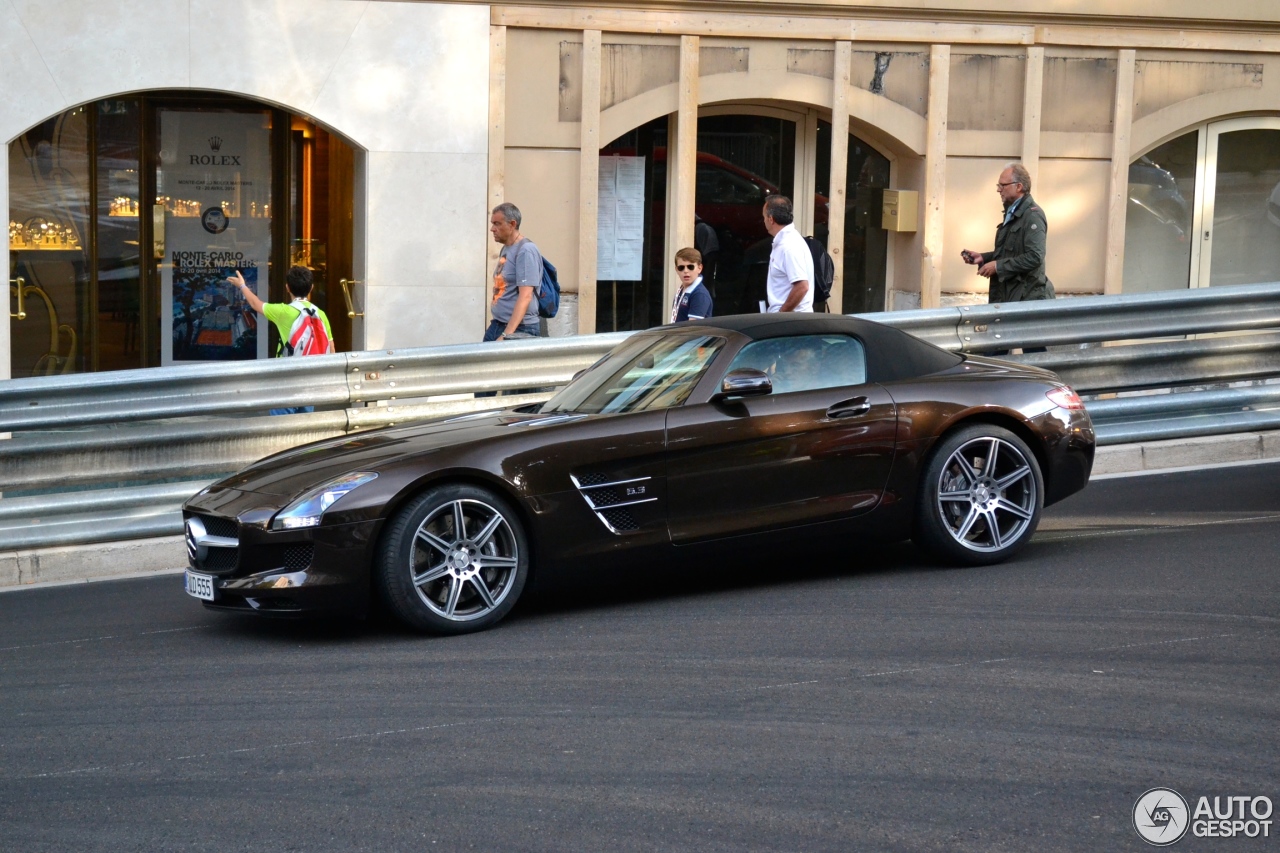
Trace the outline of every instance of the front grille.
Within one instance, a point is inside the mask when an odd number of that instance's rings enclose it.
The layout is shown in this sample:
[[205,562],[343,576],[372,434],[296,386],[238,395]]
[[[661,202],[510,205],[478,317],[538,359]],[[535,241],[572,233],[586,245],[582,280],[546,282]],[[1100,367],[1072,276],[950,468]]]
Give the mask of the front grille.
[[235,568],[238,560],[238,548],[209,547],[206,558],[199,567],[209,571],[225,571]]
[[238,523],[232,519],[200,514],[196,516],[204,525],[208,535],[231,538],[238,538]]
[[607,509],[602,511],[598,514],[615,530],[621,532],[634,530],[638,529],[638,525],[630,512],[626,509]]
[[292,571],[299,571],[310,567],[313,561],[314,553],[314,546],[310,544],[288,546],[285,550],[283,568]]

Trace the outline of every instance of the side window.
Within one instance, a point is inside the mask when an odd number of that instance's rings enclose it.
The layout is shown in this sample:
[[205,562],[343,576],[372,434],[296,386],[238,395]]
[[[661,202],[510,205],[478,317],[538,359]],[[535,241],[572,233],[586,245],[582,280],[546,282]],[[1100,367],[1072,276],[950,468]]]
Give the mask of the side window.
[[863,384],[866,380],[865,352],[860,340],[844,335],[813,335],[756,341],[746,347],[736,356],[730,369],[752,368],[762,371],[771,376],[775,394]]

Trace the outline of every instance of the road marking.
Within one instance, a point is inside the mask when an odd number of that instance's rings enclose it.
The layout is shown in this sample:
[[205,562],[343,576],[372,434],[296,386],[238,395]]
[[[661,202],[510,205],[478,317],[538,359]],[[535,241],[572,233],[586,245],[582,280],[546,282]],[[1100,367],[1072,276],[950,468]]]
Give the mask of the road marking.
[[[1010,661],[1033,661],[1039,658],[1049,657],[1048,653],[1042,655],[1022,656],[1014,656],[976,661],[965,661],[862,673],[852,675],[777,684],[748,688],[728,692],[733,693],[761,691],[824,683],[830,683],[867,678],[935,671],[965,667],[974,667]],[[1085,649],[1076,654],[1086,655],[1100,652],[1201,641],[1232,637],[1236,635],[1228,633],[1223,634],[1126,644],[1104,647]]]
[[[428,725],[406,728],[353,734],[321,739],[313,739],[173,757],[153,759],[35,774],[20,778],[48,778],[117,770],[151,764],[159,764],[236,755],[247,753],[286,749],[294,747],[351,740],[479,725],[528,718],[507,716]],[[536,716],[557,716],[571,714],[572,710],[567,710],[541,712]]]
[[1047,542],[1120,535],[1190,529],[1200,527],[1255,523],[1280,520],[1280,513],[1267,515],[1170,524],[1156,524],[1144,526],[1128,527],[1072,533],[1069,528],[1060,528],[1034,533],[1032,541]]
[[99,642],[110,640],[120,640],[138,636],[145,636],[208,629],[209,625],[196,626],[149,631],[145,631],[135,635],[108,635],[99,637],[72,639],[6,647],[0,647],[0,652],[15,650],[21,650],[72,644]]

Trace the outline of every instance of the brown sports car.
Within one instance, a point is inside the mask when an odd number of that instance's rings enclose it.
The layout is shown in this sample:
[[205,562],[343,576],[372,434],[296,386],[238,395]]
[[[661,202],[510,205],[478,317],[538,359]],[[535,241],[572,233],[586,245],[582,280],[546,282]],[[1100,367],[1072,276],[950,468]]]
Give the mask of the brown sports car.
[[1031,539],[1042,508],[1085,487],[1096,447],[1091,422],[1077,395],[1049,372],[993,359],[949,353],[885,325],[841,315],[739,315],[657,328],[630,337],[543,404],[388,428],[312,444],[270,457],[199,492],[184,507],[191,565],[185,589],[212,608],[277,615],[324,611],[364,612],[375,594],[404,622],[429,632],[460,633],[490,627],[511,611],[531,575],[575,568],[606,571],[624,561],[705,560],[767,545],[912,538],[943,562],[980,565],[1007,558]]

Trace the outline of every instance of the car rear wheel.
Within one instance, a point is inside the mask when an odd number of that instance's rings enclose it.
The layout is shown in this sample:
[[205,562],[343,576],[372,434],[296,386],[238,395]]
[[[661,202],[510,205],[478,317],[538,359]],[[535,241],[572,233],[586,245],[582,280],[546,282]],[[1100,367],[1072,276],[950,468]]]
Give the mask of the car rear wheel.
[[1008,430],[990,424],[976,424],[946,435],[930,455],[919,490],[914,538],[918,545],[942,560],[969,565],[983,565],[1003,561],[1025,545],[1035,531],[1043,504],[1043,477],[1036,457],[1020,438]]
[[436,634],[459,634],[486,629],[505,617],[519,598],[528,574],[528,547],[520,520],[506,500],[484,488],[460,484],[431,488],[409,504],[391,522],[380,549],[376,577],[381,592],[393,613],[411,627]]

